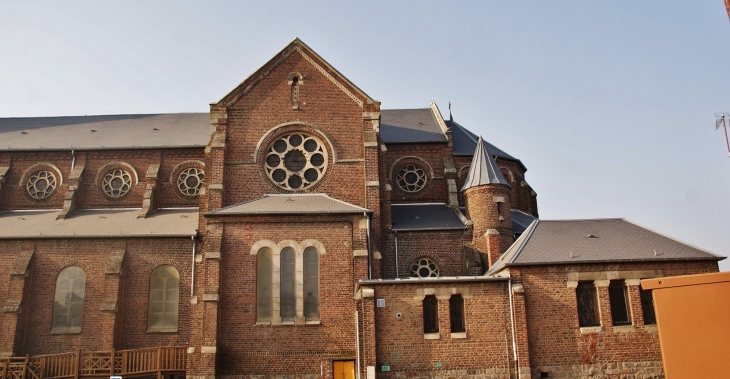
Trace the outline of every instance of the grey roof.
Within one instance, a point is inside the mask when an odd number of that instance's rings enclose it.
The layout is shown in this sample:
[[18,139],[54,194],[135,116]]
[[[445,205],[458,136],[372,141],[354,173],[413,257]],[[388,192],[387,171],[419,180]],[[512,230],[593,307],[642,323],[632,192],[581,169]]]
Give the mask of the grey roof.
[[529,226],[533,221],[538,220],[534,216],[519,210],[515,209],[511,209],[511,219],[514,233],[520,234],[524,232]]
[[432,203],[426,204],[418,203],[420,204],[395,204],[391,205],[392,222],[392,230],[397,231],[417,231],[440,230],[462,230],[467,228],[453,210],[444,204],[436,204]]
[[527,229],[500,258],[487,274],[495,273],[507,266],[590,263],[607,262],[634,262],[704,260],[721,260],[725,258],[663,235],[624,219],[596,219],[594,220],[536,220]]
[[151,214],[146,218],[137,218],[140,212],[139,208],[127,209],[80,210],[65,219],[55,220],[61,210],[28,210],[6,211],[0,212],[0,239],[54,238],[151,237],[188,237],[196,235],[196,230],[198,226],[198,208],[159,209]]
[[206,213],[205,215],[221,216],[222,215],[242,215],[265,214],[323,214],[372,212],[371,210],[353,205],[343,201],[332,198],[325,194],[267,194],[262,197],[226,207]]
[[381,110],[380,135],[384,143],[417,143],[448,142],[447,138],[443,133],[431,108],[425,108],[423,109],[409,109]]
[[482,138],[479,137],[471,164],[470,169],[465,181],[462,191],[472,187],[490,184],[500,184],[509,186],[509,184],[502,175],[499,168],[494,159],[488,152]]
[[208,113],[180,113],[176,114],[122,115],[15,118],[0,118],[0,150],[66,150],[125,149],[187,147],[205,147],[210,139],[210,121]]

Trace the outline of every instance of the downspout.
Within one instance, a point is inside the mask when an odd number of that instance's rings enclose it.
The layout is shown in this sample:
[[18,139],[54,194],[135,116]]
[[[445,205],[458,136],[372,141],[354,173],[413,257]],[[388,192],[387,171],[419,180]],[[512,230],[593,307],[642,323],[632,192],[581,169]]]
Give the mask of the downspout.
[[394,231],[395,237],[395,265],[396,271],[395,278],[399,278],[398,259],[398,244],[397,231]]
[[370,229],[370,222],[371,222],[370,218],[366,212],[363,213],[367,220],[367,242],[368,264],[368,279],[372,279],[372,267],[371,250]]
[[191,282],[191,292],[190,294],[191,300],[194,295],[194,287],[195,269],[195,265],[196,245],[197,241],[195,240],[195,236],[191,236],[191,240],[193,241],[192,256],[192,261]]
[[357,374],[356,379],[360,379],[360,349],[359,328],[359,311],[356,310],[355,314],[356,324],[356,333],[357,355]]
[[512,283],[511,272],[509,275],[508,288],[509,292],[510,312],[511,321],[512,337],[513,354],[514,360],[516,364],[516,373],[519,378],[519,365],[517,361],[516,341],[515,332],[514,311],[513,306],[512,287]]

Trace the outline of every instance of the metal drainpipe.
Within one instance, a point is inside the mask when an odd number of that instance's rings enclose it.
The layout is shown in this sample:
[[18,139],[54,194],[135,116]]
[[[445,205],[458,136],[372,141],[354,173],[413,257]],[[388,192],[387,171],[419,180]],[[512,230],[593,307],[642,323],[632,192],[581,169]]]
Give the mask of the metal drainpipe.
[[511,272],[509,275],[508,288],[509,294],[510,310],[511,322],[512,336],[513,354],[514,360],[516,364],[516,372],[518,378],[519,376],[519,365],[517,360],[516,341],[515,332],[514,311],[513,306],[512,287],[512,283]]
[[398,278],[399,276],[398,261],[398,242],[397,231],[394,231],[395,237],[395,265],[396,271],[395,278]]
[[371,250],[370,229],[370,218],[366,212],[363,213],[367,220],[367,241],[368,263],[368,279],[372,279],[372,271]]
[[360,379],[360,349],[359,328],[359,311],[356,310],[355,314],[356,324],[356,333],[357,355],[357,379]]
[[190,293],[191,298],[191,300],[194,295],[194,288],[195,268],[195,263],[196,247],[196,243],[195,236],[191,236],[191,240],[193,241],[192,257],[192,261],[191,282],[191,295]]

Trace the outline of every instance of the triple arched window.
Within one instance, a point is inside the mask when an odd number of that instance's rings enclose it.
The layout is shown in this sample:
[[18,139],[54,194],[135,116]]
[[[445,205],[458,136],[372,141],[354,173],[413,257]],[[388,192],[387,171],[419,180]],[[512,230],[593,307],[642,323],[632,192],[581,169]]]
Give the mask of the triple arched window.
[[293,242],[283,242],[278,245],[271,243],[257,243],[251,253],[257,255],[257,323],[277,325],[282,324],[302,324],[319,322],[319,256],[324,250],[320,243],[308,240],[299,245]]

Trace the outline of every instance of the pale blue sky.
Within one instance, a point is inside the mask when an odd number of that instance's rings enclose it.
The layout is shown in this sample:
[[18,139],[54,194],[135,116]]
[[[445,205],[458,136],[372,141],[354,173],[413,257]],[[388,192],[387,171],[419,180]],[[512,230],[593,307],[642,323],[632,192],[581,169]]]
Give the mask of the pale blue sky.
[[[207,2],[0,1],[0,117],[179,112],[204,111],[297,36],[386,108],[425,108],[433,98],[445,114],[451,100],[455,120],[521,160],[528,167],[527,180],[538,193],[540,216],[545,219],[623,217],[675,238],[722,255],[730,255],[730,164],[722,132],[714,129],[714,111],[730,111],[730,25],[722,0],[671,1],[456,1],[278,2]],[[730,261],[720,267],[730,271]]]

